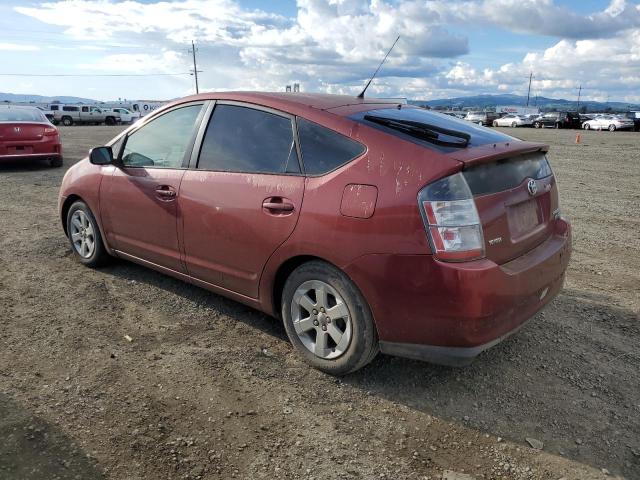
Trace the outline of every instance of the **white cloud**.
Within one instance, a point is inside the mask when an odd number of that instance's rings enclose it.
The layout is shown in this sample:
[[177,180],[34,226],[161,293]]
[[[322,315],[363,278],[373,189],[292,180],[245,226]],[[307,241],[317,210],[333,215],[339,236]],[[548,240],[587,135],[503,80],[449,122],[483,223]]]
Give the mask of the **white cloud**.
[[[585,87],[585,95],[636,98],[640,80],[640,6],[621,0],[612,0],[605,10],[589,15],[580,15],[549,0],[470,0],[459,2],[442,0],[298,0],[296,17],[289,18],[263,11],[243,8],[234,0],[179,0],[149,3],[133,0],[52,0],[32,7],[15,7],[17,12],[64,29],[68,37],[85,49],[95,49],[93,61],[78,62],[74,67],[83,71],[134,73],[159,72],[185,72],[192,67],[187,49],[192,39],[198,42],[202,88],[223,90],[234,89],[282,90],[284,85],[299,82],[304,90],[356,94],[399,33],[402,38],[370,91],[383,95],[405,95],[420,98],[479,92],[488,93],[498,91],[524,93],[529,72],[535,72],[534,88],[541,94],[570,96],[580,83]],[[485,68],[475,67],[467,37],[452,30],[462,31],[465,26],[500,28],[513,32],[558,37],[555,45],[543,51],[524,53],[521,61]],[[145,47],[115,55],[99,52],[104,42]],[[180,94],[189,89],[192,79],[187,76],[171,83],[172,88],[182,81]]]
[[39,50],[39,47],[34,45],[17,44],[13,43],[8,43],[0,42],[0,51],[17,51],[15,52],[24,51],[34,51]]

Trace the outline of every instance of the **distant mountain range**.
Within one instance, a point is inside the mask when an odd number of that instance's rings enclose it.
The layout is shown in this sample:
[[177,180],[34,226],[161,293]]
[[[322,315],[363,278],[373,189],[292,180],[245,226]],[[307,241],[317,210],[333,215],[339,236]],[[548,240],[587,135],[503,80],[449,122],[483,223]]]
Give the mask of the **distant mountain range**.
[[84,103],[91,104],[100,103],[95,100],[80,97],[70,96],[46,96],[27,94],[22,95],[18,94],[6,93],[0,92],[0,102],[22,102],[45,103],[51,103],[55,101],[62,103],[67,103],[71,104],[76,103]]
[[[506,94],[493,95],[489,94],[430,100],[409,100],[409,103],[417,105],[427,105],[431,107],[450,108],[478,108],[482,109],[499,105],[508,106],[526,106],[527,97],[518,95]],[[0,92],[0,102],[26,102],[49,103],[56,101],[69,104],[76,103],[94,104],[103,103],[92,99],[72,96],[44,96],[27,94],[23,95]],[[546,109],[569,110],[575,110],[577,106],[576,100],[556,99],[545,97],[538,97],[532,96],[529,101],[529,106]],[[611,102],[607,103],[585,100],[581,100],[580,106],[586,106],[588,111],[603,111],[608,107],[617,111],[640,110],[640,104],[630,104],[622,102]]]
[[[492,95],[490,94],[432,100],[412,100],[408,103],[419,105],[427,105],[431,107],[449,107],[463,108],[467,107],[478,108],[494,107],[498,105],[511,106],[526,106],[527,97],[518,95],[506,94]],[[547,109],[570,110],[575,110],[577,106],[577,100],[556,99],[544,97],[538,97],[532,96],[529,100],[529,107],[535,107]],[[640,109],[640,105],[621,102],[610,102],[606,103],[581,99],[580,106],[586,106],[588,111],[602,111],[609,107],[614,110],[619,110]]]

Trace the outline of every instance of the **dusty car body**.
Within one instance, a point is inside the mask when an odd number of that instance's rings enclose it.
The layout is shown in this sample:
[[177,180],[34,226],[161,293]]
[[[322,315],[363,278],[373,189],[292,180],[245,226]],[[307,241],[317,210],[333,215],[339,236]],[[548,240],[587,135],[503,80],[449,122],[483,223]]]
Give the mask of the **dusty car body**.
[[[284,320],[289,338],[307,363],[331,374],[344,374],[366,365],[378,352],[461,366],[516,330],[557,295],[562,287],[571,249],[571,228],[560,212],[556,182],[548,162],[545,145],[526,142],[448,116],[380,100],[328,95],[249,93],[230,92],[188,97],[161,108],[68,170],[60,190],[59,213],[77,259],[92,267],[109,255],[134,261],[236,300]],[[162,137],[169,142],[165,152],[149,154]]]

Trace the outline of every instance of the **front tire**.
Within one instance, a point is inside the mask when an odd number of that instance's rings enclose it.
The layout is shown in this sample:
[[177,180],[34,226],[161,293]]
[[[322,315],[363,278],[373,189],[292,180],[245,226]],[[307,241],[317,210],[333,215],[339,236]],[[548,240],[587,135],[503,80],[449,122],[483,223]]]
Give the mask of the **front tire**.
[[585,123],[584,125],[583,123],[583,129],[586,130],[590,130],[590,128],[591,128],[589,123]]
[[285,283],[282,295],[282,316],[287,334],[294,347],[306,362],[315,368],[332,375],[340,376],[356,371],[372,361],[378,352],[378,341],[372,315],[366,301],[354,283],[341,271],[328,263],[320,261],[312,261],[302,265],[294,270]]
[[512,128],[516,128],[518,126],[516,122],[512,122],[511,126]]
[[610,124],[612,125],[609,125],[608,129],[610,132],[614,132],[616,130],[616,126],[614,124]]
[[49,166],[53,168],[58,168],[62,166],[63,164],[63,159],[60,157],[56,157],[49,160]]
[[70,117],[63,117],[62,120],[62,124],[65,126],[72,126],[73,124],[73,119]]
[[497,121],[493,121],[493,127],[498,127],[498,123]]
[[535,122],[534,125],[534,127],[538,129],[542,127],[541,123],[537,122]]
[[99,228],[96,220],[88,206],[83,201],[77,201],[71,205],[67,214],[67,235],[72,249],[76,258],[80,263],[93,268],[101,266],[107,263],[109,256],[104,246]]

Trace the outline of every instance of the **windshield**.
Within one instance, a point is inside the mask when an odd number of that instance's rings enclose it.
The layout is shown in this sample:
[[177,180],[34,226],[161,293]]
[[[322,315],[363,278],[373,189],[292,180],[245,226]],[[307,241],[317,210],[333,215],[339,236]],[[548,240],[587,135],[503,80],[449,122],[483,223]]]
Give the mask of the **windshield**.
[[[415,107],[406,106],[400,109],[394,108],[385,108],[359,112],[349,117],[353,120],[360,122],[389,134],[417,144],[443,152],[451,152],[457,148],[444,145],[438,145],[430,141],[409,134],[405,132],[374,121],[368,120],[364,117],[371,116],[397,121],[414,122],[424,125],[427,130],[431,126],[456,132],[465,136],[469,135],[469,140],[466,146],[472,147],[491,143],[519,141],[505,134],[447,115]],[[447,140],[452,140],[451,138],[441,137]]]
[[35,108],[7,108],[5,109],[0,109],[0,122],[45,122],[47,121],[42,112]]

